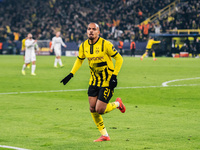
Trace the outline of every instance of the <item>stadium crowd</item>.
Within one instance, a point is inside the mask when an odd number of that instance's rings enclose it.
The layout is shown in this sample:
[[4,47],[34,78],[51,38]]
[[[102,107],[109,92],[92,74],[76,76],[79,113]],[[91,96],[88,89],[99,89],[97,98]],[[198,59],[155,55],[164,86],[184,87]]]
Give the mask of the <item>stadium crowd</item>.
[[47,0],[49,1],[42,0],[38,1],[30,0],[17,1],[9,0],[2,0],[0,3],[0,41],[10,40],[12,41],[17,40],[21,40],[26,36],[28,32],[32,33],[36,39],[42,40],[47,39],[51,39],[54,35],[55,31],[61,30],[64,41],[82,41],[87,38],[85,33],[85,29],[89,21],[90,22],[97,22],[101,28],[101,36],[106,39],[111,39],[116,40],[120,38],[125,39],[133,39],[136,41],[141,41],[146,39],[144,35],[150,32],[165,32],[169,29],[179,28],[177,29],[200,28],[200,5],[198,0],[189,1],[186,5],[177,10],[177,13],[171,16],[168,16],[162,20],[156,25],[149,23],[148,25],[141,27],[136,25],[138,24],[172,2],[174,0],[167,0],[163,1],[157,0],[104,0],[100,1],[84,0],[75,0],[71,1],[59,0]]

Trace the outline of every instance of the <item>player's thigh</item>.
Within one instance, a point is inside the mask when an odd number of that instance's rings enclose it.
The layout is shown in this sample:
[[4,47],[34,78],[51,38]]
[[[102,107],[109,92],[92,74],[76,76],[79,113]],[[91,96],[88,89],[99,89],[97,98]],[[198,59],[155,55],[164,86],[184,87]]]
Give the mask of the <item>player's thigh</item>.
[[36,61],[36,56],[35,52],[32,52],[31,55],[31,61],[34,62]]
[[55,49],[55,51],[54,51],[56,56],[61,56],[61,50],[59,49]]
[[112,97],[114,93],[114,90],[109,88],[110,87],[101,87],[99,92],[98,99],[99,100],[105,103],[109,103],[109,102]]
[[30,51],[26,51],[25,54],[25,63],[30,63],[31,61],[31,55]]
[[101,88],[94,86],[89,86],[88,91],[88,97],[90,106],[90,110],[91,112],[95,112],[96,103],[97,101],[97,97],[99,93],[99,89]]
[[104,114],[105,111],[107,106],[107,103],[102,101],[98,99],[96,105],[96,109],[95,107],[96,112],[100,114]]
[[110,87],[101,87],[99,93],[97,102],[96,107],[96,112],[98,112],[100,114],[104,114],[105,110],[107,106],[107,105],[112,97],[114,92],[114,90],[109,88]]
[[97,96],[95,97],[90,96],[88,97],[90,108],[90,112],[95,112],[96,110]]

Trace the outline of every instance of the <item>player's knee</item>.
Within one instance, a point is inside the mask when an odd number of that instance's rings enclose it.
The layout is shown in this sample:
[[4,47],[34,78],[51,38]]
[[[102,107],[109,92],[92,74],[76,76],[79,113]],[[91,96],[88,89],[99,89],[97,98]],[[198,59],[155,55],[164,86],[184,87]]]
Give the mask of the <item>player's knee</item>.
[[90,112],[95,112],[95,107],[91,107],[90,105]]
[[105,110],[104,108],[99,108],[95,110],[97,111],[96,112],[99,114],[104,114]]

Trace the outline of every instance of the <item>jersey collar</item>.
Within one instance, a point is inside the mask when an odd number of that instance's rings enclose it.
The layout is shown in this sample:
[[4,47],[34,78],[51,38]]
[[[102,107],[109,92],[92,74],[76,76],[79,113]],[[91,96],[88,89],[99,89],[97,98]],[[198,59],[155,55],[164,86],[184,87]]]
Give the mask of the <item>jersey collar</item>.
[[94,45],[99,41],[100,37],[99,36],[97,40],[94,44],[90,44],[89,42],[89,38],[88,41],[89,46],[90,45]]

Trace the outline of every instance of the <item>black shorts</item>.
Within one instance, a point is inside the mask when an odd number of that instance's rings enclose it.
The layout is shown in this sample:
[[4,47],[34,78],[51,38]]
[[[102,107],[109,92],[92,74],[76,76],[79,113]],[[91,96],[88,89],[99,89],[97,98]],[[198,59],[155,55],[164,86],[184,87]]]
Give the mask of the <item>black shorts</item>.
[[151,51],[153,49],[146,49],[147,52]]
[[113,88],[112,90],[108,87],[101,87],[93,86],[89,86],[88,91],[88,96],[95,97],[97,96],[98,99],[103,102],[108,103],[109,103],[109,101],[112,97],[114,92]]

